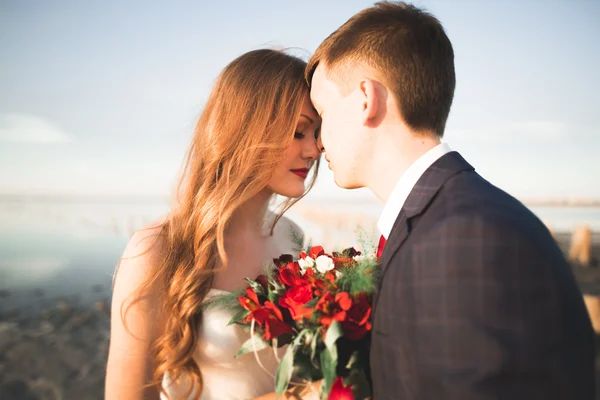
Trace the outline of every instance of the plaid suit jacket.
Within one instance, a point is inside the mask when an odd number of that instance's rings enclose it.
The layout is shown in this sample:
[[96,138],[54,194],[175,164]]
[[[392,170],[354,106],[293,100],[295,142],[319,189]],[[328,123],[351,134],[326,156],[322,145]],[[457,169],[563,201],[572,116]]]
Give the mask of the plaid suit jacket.
[[546,227],[521,203],[485,180],[455,151],[440,158],[422,176],[407,199],[394,225],[381,259],[381,280],[374,301],[373,327],[370,357],[374,400],[395,399],[493,399],[522,400],[544,399],[584,400],[594,398],[594,336],[588,315],[570,267]]

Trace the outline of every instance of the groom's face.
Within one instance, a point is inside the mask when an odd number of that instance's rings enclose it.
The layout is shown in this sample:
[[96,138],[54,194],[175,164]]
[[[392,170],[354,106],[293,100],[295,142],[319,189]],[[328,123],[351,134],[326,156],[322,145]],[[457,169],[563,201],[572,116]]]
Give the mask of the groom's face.
[[355,90],[346,90],[342,91],[338,84],[327,76],[325,66],[321,63],[317,67],[312,78],[311,87],[311,100],[316,110],[322,119],[320,135],[321,144],[329,167],[334,173],[334,180],[338,186],[349,189],[363,187],[360,165],[363,157],[362,146],[362,125],[360,119],[361,104]]

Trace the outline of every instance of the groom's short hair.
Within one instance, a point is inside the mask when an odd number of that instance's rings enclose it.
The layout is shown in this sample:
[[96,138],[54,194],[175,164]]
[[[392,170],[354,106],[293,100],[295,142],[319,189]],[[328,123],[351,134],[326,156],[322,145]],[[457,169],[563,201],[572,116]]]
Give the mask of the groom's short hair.
[[455,84],[454,55],[452,45],[439,21],[432,15],[412,5],[401,2],[378,2],[374,6],[364,10],[355,15],[327,38],[317,49],[307,65],[306,76],[309,86],[315,70],[321,61],[326,66],[328,77],[343,87],[352,77],[357,68],[374,73],[373,79],[378,79],[395,94],[401,115],[409,127],[416,131],[432,131],[442,137],[453,99]]

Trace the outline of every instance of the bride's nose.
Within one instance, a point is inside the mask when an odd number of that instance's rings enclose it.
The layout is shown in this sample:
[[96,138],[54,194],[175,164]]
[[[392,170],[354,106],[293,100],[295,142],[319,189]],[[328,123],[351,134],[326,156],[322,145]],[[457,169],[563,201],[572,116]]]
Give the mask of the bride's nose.
[[306,140],[306,141],[303,148],[303,155],[302,153],[303,158],[307,159],[316,160],[320,155],[319,140],[319,139],[315,140]]
[[320,134],[319,134],[316,139],[316,144],[319,151],[320,152],[324,152],[325,150],[325,149],[322,143],[321,136]]

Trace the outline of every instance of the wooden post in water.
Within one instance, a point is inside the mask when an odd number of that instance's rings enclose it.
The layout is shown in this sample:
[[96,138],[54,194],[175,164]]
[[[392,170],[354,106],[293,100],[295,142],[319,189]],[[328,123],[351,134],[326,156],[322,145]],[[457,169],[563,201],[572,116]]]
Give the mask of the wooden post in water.
[[589,266],[591,258],[591,249],[592,245],[591,240],[591,230],[589,226],[586,225],[578,227],[573,233],[569,253],[569,261],[585,266]]
[[594,331],[598,334],[600,334],[600,297],[592,295],[584,295],[584,301],[589,315],[591,320]]

